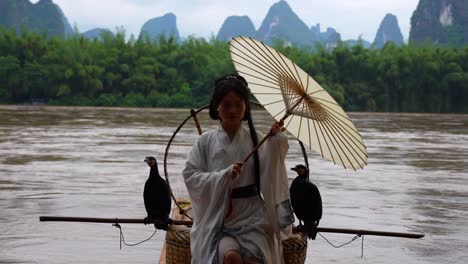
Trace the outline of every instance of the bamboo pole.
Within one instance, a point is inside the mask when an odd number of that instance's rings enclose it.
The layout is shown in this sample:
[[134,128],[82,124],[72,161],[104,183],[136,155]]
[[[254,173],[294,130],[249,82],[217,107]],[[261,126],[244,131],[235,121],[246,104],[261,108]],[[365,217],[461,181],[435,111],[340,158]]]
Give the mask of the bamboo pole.
[[[410,238],[417,239],[421,238],[425,236],[424,234],[415,233],[397,232],[381,231],[373,230],[353,229],[337,228],[321,227],[317,227],[317,232],[328,233],[352,234],[359,235],[365,235],[384,236],[393,237]],[[300,227],[296,227],[297,230],[300,231]]]
[[[59,222],[78,222],[101,223],[116,223],[137,224],[144,224],[144,219],[138,218],[102,218],[82,217],[78,217],[56,216],[40,216],[39,219],[42,222],[50,221]],[[180,225],[185,225],[190,226],[192,225],[192,221],[183,220],[179,220],[173,219],[171,224]],[[161,223],[160,220],[155,220],[149,223]]]
[[[352,234],[361,235],[367,235],[382,236],[393,237],[410,238],[417,239],[422,238],[426,235],[417,233],[394,232],[384,231],[371,230],[357,229],[335,228],[323,227],[317,227],[317,232],[330,233]],[[80,217],[47,216],[41,216],[39,221],[49,221],[72,222],[82,222],[105,223],[121,223],[140,224],[144,223],[143,219],[125,218],[102,218]],[[193,221],[187,220],[181,220],[173,219],[173,225],[182,225],[191,226]],[[296,227],[297,231],[301,230],[297,227]],[[157,224],[157,220],[153,222]]]

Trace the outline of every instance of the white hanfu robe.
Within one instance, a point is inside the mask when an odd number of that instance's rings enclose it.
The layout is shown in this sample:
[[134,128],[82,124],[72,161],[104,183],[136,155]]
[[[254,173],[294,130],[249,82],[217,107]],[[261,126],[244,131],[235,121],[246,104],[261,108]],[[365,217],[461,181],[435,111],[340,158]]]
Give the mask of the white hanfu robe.
[[[253,158],[249,159],[242,168],[240,176],[236,179],[232,179],[232,164],[244,158],[253,148],[252,142],[248,128],[241,126],[232,141],[220,125],[218,128],[204,133],[198,139],[188,157],[183,175],[191,199],[194,221],[191,230],[191,244],[192,264],[218,263],[218,248],[219,242],[223,236],[229,236],[235,239],[241,247],[241,254],[255,259],[263,263],[283,263],[281,241],[291,235],[291,225],[294,221],[289,199],[288,181],[284,161],[288,148],[287,137],[280,132],[270,138],[259,148],[260,164],[260,187],[263,199],[257,195],[245,198],[232,199],[232,214],[226,218],[228,208],[230,191],[235,188],[255,184]],[[258,138],[262,139],[264,135],[258,134]]]

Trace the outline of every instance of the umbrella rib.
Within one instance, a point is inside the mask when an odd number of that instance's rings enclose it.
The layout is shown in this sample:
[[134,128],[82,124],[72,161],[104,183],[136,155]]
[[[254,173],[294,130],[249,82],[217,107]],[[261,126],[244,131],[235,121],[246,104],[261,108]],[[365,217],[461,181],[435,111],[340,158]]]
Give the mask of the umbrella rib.
[[307,94],[309,96],[310,96],[316,93],[323,92],[327,92],[323,89],[318,89],[320,90],[317,90]]
[[[336,153],[338,156],[340,160],[342,165],[346,168],[346,167],[341,156],[339,150],[338,152],[338,148],[342,151],[343,151],[342,147],[338,143],[338,142],[335,137],[335,136],[330,129],[330,134],[328,133],[329,129],[330,128],[327,126],[328,122],[326,121],[322,122],[321,122],[327,129],[325,129],[325,131],[333,147],[336,151]],[[354,170],[356,170],[354,166],[347,156],[345,155],[346,158],[350,163]],[[334,142],[336,142],[338,146],[338,147],[337,146],[335,146]],[[331,134],[331,138],[330,136]]]
[[[310,129],[310,119],[308,118],[306,118],[307,124],[307,137],[308,135],[307,139],[309,143],[308,145],[311,149],[312,147],[312,131]],[[320,142],[319,145],[320,147]]]
[[[352,145],[348,140],[349,137],[346,137],[346,136],[341,128],[342,127],[337,126],[335,122],[331,119],[327,117],[327,120],[330,120],[330,125],[334,128],[333,132],[334,130],[342,143],[346,143],[344,145],[348,151],[353,157],[356,162],[358,162],[358,157],[362,162],[367,165],[367,163],[362,157],[356,149]],[[363,167],[360,162],[358,165],[363,169]],[[368,157],[366,153],[362,152],[366,157]],[[355,142],[351,142],[357,147],[359,146],[356,146]],[[357,156],[357,159],[353,153],[354,152]],[[351,149],[351,151],[348,147],[348,145]],[[343,140],[345,141],[347,142],[343,142]],[[359,147],[358,150],[360,150]]]
[[288,105],[292,105],[295,100],[295,99],[300,98],[299,96],[295,94],[289,89],[288,89],[284,92],[287,93],[286,100],[287,98],[288,104]]
[[[312,116],[309,109],[307,108],[308,107],[304,108],[304,103],[302,103],[302,106],[301,110],[304,110],[309,113],[305,116],[307,116],[310,118],[306,118],[307,122],[308,136],[309,147],[312,148],[312,140],[311,135],[312,137],[311,126],[311,119],[310,117]],[[319,141],[318,134],[314,119],[313,121],[312,119],[312,125],[314,129],[318,144],[320,151],[321,156],[323,157],[324,155],[320,140]]]
[[[334,113],[352,123],[352,122],[348,117],[344,116],[338,112],[333,109],[332,109],[325,105],[321,105],[324,107],[324,110],[327,114],[332,115],[333,115],[330,111],[334,112]],[[340,119],[335,119],[338,120],[343,125],[344,125],[353,131],[354,133],[359,135],[359,133],[356,128],[355,128],[351,126],[346,122]],[[361,141],[362,139],[357,138],[353,135],[355,134],[351,134],[364,148],[365,146]]]
[[[295,104],[292,102],[297,102],[298,99],[300,99],[304,98],[304,95],[301,95],[297,94],[290,90],[286,91],[288,92],[288,100],[289,104]],[[300,105],[304,105],[304,101],[303,100],[300,104]],[[297,109],[298,105],[296,108]],[[304,89],[303,87],[302,89]]]
[[299,127],[298,131],[297,138],[300,138],[300,136],[302,125],[302,117],[298,117],[300,118],[299,125]]
[[[283,127],[288,128],[289,126],[289,125],[292,121],[292,115],[291,117],[288,121],[288,123]],[[276,116],[280,114],[280,113],[284,111],[284,108],[283,110],[279,112]]]
[[[296,82],[299,83],[299,82],[296,77],[297,77],[286,63],[284,58],[283,57],[283,56],[279,51],[275,50],[276,52],[279,56],[289,73],[289,75],[293,77]],[[293,63],[292,63],[293,65],[295,64]],[[263,45],[265,45],[264,43]]]
[[[337,146],[335,146],[334,142],[338,143],[337,139],[336,139],[334,134],[332,132],[328,126],[328,122],[326,121],[324,121],[320,123],[328,129],[323,130],[326,132],[327,136],[330,140],[331,144],[332,144],[334,149],[335,149],[337,154],[339,158],[342,163],[342,164],[346,169],[346,167],[340,154],[341,153],[336,150],[338,150]],[[312,116],[312,111],[310,108],[306,108],[306,111],[309,112],[309,116]],[[338,144],[338,146],[343,153],[344,153],[342,148],[341,145]],[[352,163],[346,155],[345,154],[346,160],[347,158],[351,165]],[[326,131],[328,131],[330,130],[330,134]],[[355,169],[353,165],[352,165],[354,169]],[[330,152],[331,154],[333,153],[331,152]],[[331,134],[331,138],[330,136]]]
[[[331,157],[334,164],[336,164],[336,162],[333,154],[327,141],[325,136],[323,132],[323,128],[321,126],[319,121],[312,119],[312,123],[313,123],[316,136],[319,146],[322,158],[323,157],[325,157],[323,149],[319,135],[322,135],[323,140],[329,152]],[[306,108],[306,112],[308,112],[308,116],[313,116],[312,111],[310,108]],[[320,131],[320,134],[317,130],[317,127]]]
[[[356,169],[354,165],[354,164],[350,159],[350,157],[345,153],[349,153],[352,157],[354,161],[358,163],[362,170],[363,169],[362,165],[358,162],[358,160],[353,153],[349,149],[347,144],[344,144],[343,140],[344,136],[336,130],[335,131],[336,127],[333,126],[333,122],[330,118],[326,118],[327,121],[324,122],[335,140],[344,154],[346,158],[353,168],[355,171]],[[347,152],[343,151],[344,150],[342,146],[346,147]],[[359,156],[358,153],[354,152],[355,154]],[[353,147],[353,151],[355,151],[354,149]],[[340,143],[342,144],[338,144],[338,143]]]
[[[285,55],[283,55],[277,51],[276,52],[281,61],[279,61],[277,57],[273,55],[272,51],[271,50],[267,45],[262,42],[261,41],[262,47],[259,46],[258,42],[254,41],[249,36],[249,40],[254,43],[255,46],[259,49],[263,51],[267,51],[269,52],[271,56],[267,56],[266,59],[271,62],[272,62],[273,65],[277,65],[279,68],[280,72],[284,73],[287,76],[292,76],[294,80],[298,83],[299,83],[298,78],[292,71],[285,61],[284,56]],[[290,95],[294,93],[290,92],[287,97],[282,99],[287,99],[287,100],[290,105],[293,100]],[[250,45],[249,46],[256,50],[250,43],[251,42],[246,42]],[[302,85],[303,85],[301,80],[299,78],[302,89],[304,89]],[[290,63],[295,67],[296,67],[294,63]],[[296,68],[295,69],[298,76],[299,75]],[[245,40],[242,36],[241,38]]]
[[[332,112],[344,119],[352,123],[352,121],[347,115],[343,115],[343,114],[337,111],[329,106],[325,104],[320,104],[327,113],[331,114],[331,112]],[[348,127],[354,131],[354,132],[358,133],[358,131],[354,128],[348,125]]]
[[283,102],[283,100],[276,100],[278,101],[274,101],[267,103],[261,105],[266,106],[273,104],[281,102]]
[[[330,118],[332,115],[327,108],[323,110],[327,113],[324,117],[329,120],[335,124],[335,127],[339,128],[343,133],[347,135],[347,138],[353,139],[352,141],[356,148],[358,148],[363,154],[367,156],[367,153],[363,151],[362,150],[359,146],[359,145],[365,148],[367,147],[362,143],[362,138],[357,130],[351,126],[346,122],[340,119],[334,118]],[[342,127],[344,126],[348,127],[351,131],[346,130]],[[346,120],[351,122],[348,118]],[[358,135],[358,137],[355,136]]]
[[[292,76],[295,82],[300,84],[301,87],[304,92],[306,92],[302,83],[302,81],[299,77],[299,76],[296,66],[297,68],[296,64],[291,62],[297,75],[295,75],[293,71],[287,64],[284,57],[280,52],[276,50],[276,52],[282,61],[283,63],[283,65],[285,65],[288,71],[290,76]],[[289,98],[290,100],[288,101],[293,102],[293,100],[290,96]],[[290,94],[294,94],[291,90]]]
[[[252,74],[241,71],[239,71],[239,72],[250,76],[257,79],[262,80],[268,83],[275,84],[273,85],[278,85],[278,83],[271,80],[275,80],[273,75],[268,79],[264,79]],[[244,64],[239,62],[234,59],[232,59],[233,63],[236,64],[240,65],[258,74],[263,77],[267,77],[268,78],[269,76],[260,72],[257,70]]]
[[300,83],[301,86],[305,93],[306,93],[306,89],[304,88],[302,79],[300,77],[298,70],[299,67],[294,63],[293,62],[293,66],[297,76],[298,76]]
[[[279,86],[278,82],[274,80],[276,80],[274,75],[270,73],[266,72],[260,72],[265,70],[261,68],[256,65],[254,65],[255,67],[256,68],[250,67],[234,59],[232,59],[232,62],[250,70],[253,72],[257,73],[259,75],[254,75],[250,73],[244,72],[242,70],[238,70],[239,73],[242,73],[250,76],[257,79],[262,80],[268,83]],[[260,78],[263,77],[267,78],[268,79]]]
[[[296,82],[297,82],[296,78],[295,77],[291,72],[291,71],[285,62],[282,56],[282,54],[277,51],[276,51],[281,60],[280,62],[276,56],[275,56],[271,50],[267,48],[266,44],[265,44],[262,42],[260,42],[263,46],[270,54],[272,58],[272,61],[274,58],[273,64],[276,64],[281,66],[281,72],[286,76],[291,76],[291,74]],[[288,102],[288,105],[292,105],[293,100],[291,97],[292,91],[288,90],[284,91],[286,89],[283,89],[281,90],[288,93],[288,97],[283,95],[284,98],[282,98]]]
[[[242,74],[250,76],[254,78],[262,80],[266,82],[271,83],[273,83],[268,80],[264,79],[262,79],[249,73],[241,71],[237,71]],[[274,87],[269,86],[256,83],[252,83],[251,81],[251,85],[263,86],[264,87],[274,89],[280,91],[282,90]],[[262,94],[260,93],[252,93],[255,94]],[[272,94],[279,94],[277,93],[269,93]]]
[[[255,58],[260,59],[259,64],[264,67],[267,71],[271,71],[275,69],[274,68],[272,69],[268,67],[268,63],[264,62],[265,57],[263,56],[262,52],[260,52],[254,47],[243,37],[240,38],[245,41],[244,42],[248,44],[249,48],[244,45],[244,44],[240,42],[235,38],[232,40],[236,42],[246,50],[250,54],[247,54],[232,44],[229,45],[244,54],[251,60],[248,60],[241,56],[237,54],[235,54],[246,60],[255,62],[257,60],[255,60],[249,55],[253,55]],[[262,55],[263,59],[257,56],[257,54]],[[275,71],[274,74],[278,74]]]
[[[275,71],[276,76],[281,75],[279,74],[284,73],[282,65],[275,62],[275,60],[269,56],[265,56],[266,51],[270,51],[268,46],[266,46],[263,42],[259,42],[264,45],[263,46],[259,46],[259,44],[254,40],[250,37],[248,37],[250,41],[248,42],[246,41],[252,49],[261,54],[264,59],[269,63],[277,67],[273,67],[273,68]],[[253,44],[253,45],[251,44],[252,42]],[[267,64],[266,64],[267,66],[269,65]]]
[[[343,166],[346,168],[342,155],[339,153],[343,153],[345,158],[346,158],[353,168],[355,170],[356,170],[355,166],[346,153],[343,148],[343,145],[352,156],[355,161],[357,160],[353,153],[349,149],[347,145],[343,144],[344,143],[342,139],[344,136],[336,131],[331,129],[331,127],[336,128],[332,122],[328,117],[325,122],[322,123],[322,126],[319,125],[320,130],[325,132],[326,136],[323,137],[328,148],[332,158],[335,163],[334,156],[326,139],[329,138],[331,144],[336,151],[335,151],[339,158]],[[311,109],[302,105],[302,107],[300,110],[308,112],[308,116],[313,116]],[[300,138],[300,133],[302,126],[302,118],[301,116],[299,128],[298,138]],[[310,128],[308,125],[309,133],[309,142],[311,147],[310,132]],[[323,157],[323,151],[321,147],[320,140],[318,140],[321,151]],[[362,168],[360,164],[358,165]],[[341,144],[338,143],[341,142]],[[316,132],[318,135],[317,131]]]
[[[271,56],[271,60],[273,64],[280,65],[281,67],[281,72],[286,76],[293,76],[294,80],[297,82],[298,82],[296,77],[293,73],[289,67],[286,63],[283,57],[285,57],[283,55],[276,50],[274,50],[282,61],[279,61],[277,57],[273,54],[272,50],[266,44],[262,42],[260,42],[265,50],[268,51]],[[258,44],[257,42],[253,42],[256,43],[254,44],[258,46]],[[268,57],[269,59],[270,57],[270,56]]]
[[[302,80],[301,82],[299,76],[294,75],[294,74],[291,69],[287,64],[285,60],[285,59],[282,54],[277,51],[276,51],[283,63],[286,67],[292,77],[296,83],[300,83],[301,88],[305,93],[305,90],[302,84]],[[292,99],[291,96],[289,98],[290,103],[293,102],[293,97]],[[290,91],[290,95],[292,94],[294,94],[293,91]],[[293,67],[296,67],[294,63],[293,64],[291,60]],[[299,82],[298,80],[299,78]]]
[[[365,148],[365,145],[361,144],[362,138],[356,138],[354,133],[348,132],[348,131],[343,129],[343,128],[336,120],[331,118],[328,116],[325,118],[329,120],[334,126],[335,129],[339,129],[341,133],[339,134],[343,135],[343,138],[355,139],[351,141],[355,147],[355,149],[353,146],[353,150],[358,149],[363,154],[367,157],[368,157],[368,154],[363,150],[359,147],[362,146]],[[358,152],[356,150],[356,154],[360,156]],[[347,141],[348,144],[351,145],[350,142]],[[360,143],[359,146],[356,142]]]
[[[269,86],[265,84],[262,84],[253,82],[249,82],[249,86],[256,85],[254,86],[259,86],[267,88],[274,90],[281,91],[281,89],[280,89],[276,86],[277,87],[271,86]],[[257,94],[256,92],[255,94]]]
[[[310,123],[310,119],[308,118],[307,119],[306,118],[307,122],[308,136],[309,146],[312,146],[311,132]],[[320,147],[320,142],[319,145]]]
[[[318,122],[314,120],[312,120],[312,124],[313,124],[316,135],[317,140],[319,145],[320,151],[322,153],[320,153],[323,158],[324,154],[321,142],[318,135],[319,135],[317,129],[318,125]],[[332,157],[333,161],[336,165],[336,161],[335,163],[333,156]],[[315,124],[316,122],[317,124]],[[310,146],[312,146],[311,144]]]
[[339,105],[336,101],[332,101],[317,97],[313,97],[315,100],[324,102],[334,105],[339,106]]
[[[323,141],[324,139],[325,144],[327,147],[333,162],[335,163],[333,164],[337,164],[337,161],[336,163],[335,158],[332,151],[331,151],[329,143],[327,139],[327,137],[325,137],[324,133],[328,135],[327,131],[323,129],[321,125],[322,125],[320,121],[319,123],[317,120],[317,125],[319,129],[323,136]],[[334,148],[333,142],[330,142],[333,146]],[[341,161],[341,158],[338,154],[338,156],[340,159]],[[322,156],[324,156],[323,154]]]
[[[260,64],[262,67],[256,66],[266,71],[266,73],[270,74],[274,77],[278,75],[278,69],[275,68],[277,67],[269,67],[271,63],[273,66],[277,66],[274,62],[272,63],[269,57],[265,57],[264,54],[264,50],[257,46],[256,42],[249,38],[250,41],[247,41],[244,37],[240,37],[248,44],[249,48],[248,48],[244,45],[236,40],[234,37],[233,41],[234,40],[245,49],[252,55],[259,60],[260,63],[254,65],[256,65]],[[255,61],[252,57],[239,50],[239,49],[234,46],[230,45],[233,47],[238,50],[242,53],[246,55],[249,59]],[[257,48],[252,45],[251,42],[253,42]],[[261,58],[258,56],[260,54]],[[248,61],[250,60],[245,59]]]
[[[273,58],[275,57],[266,56],[266,60],[270,62],[272,64],[276,66],[278,71],[275,73],[278,75],[282,74],[287,75],[287,72],[284,71],[284,66],[275,59]],[[263,45],[261,46],[259,46],[258,42],[254,41],[250,36],[249,38],[251,42],[253,42],[256,47],[264,52],[267,51],[272,55],[273,55],[270,49],[272,49],[266,45],[262,42],[259,42]],[[261,54],[265,57],[264,53]]]
[[278,112],[278,113],[272,116],[275,118],[277,118],[277,115],[278,117],[281,113],[285,112],[286,109],[284,108]]
[[[242,50],[241,50],[235,46],[232,45],[230,46],[240,52],[240,54],[235,52],[231,50],[232,54],[239,57],[239,58],[252,63],[252,65],[259,69],[263,71],[264,72],[259,72],[250,67],[248,67],[244,64],[241,63],[237,61],[233,58],[231,58],[233,62],[241,65],[249,69],[258,73],[262,76],[265,76],[270,78],[271,79],[276,79],[274,78],[277,74],[274,70],[274,69],[268,67],[268,64],[267,64],[260,58],[254,54],[248,49],[247,48],[248,54]],[[258,60],[255,59],[259,59],[259,63],[253,63],[257,61]],[[239,45],[243,46],[245,48],[242,44]]]

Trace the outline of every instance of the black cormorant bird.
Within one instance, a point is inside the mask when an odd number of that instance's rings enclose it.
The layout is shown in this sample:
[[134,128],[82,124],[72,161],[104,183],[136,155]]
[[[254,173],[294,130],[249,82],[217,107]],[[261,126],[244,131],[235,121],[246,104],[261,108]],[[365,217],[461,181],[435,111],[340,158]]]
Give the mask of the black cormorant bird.
[[[317,227],[322,216],[322,201],[320,193],[316,185],[308,181],[308,174],[309,172],[306,166],[300,164],[290,169],[297,172],[298,176],[293,181],[290,187],[291,203],[295,214],[299,221],[299,226],[304,234],[305,232],[310,239],[315,239],[317,232],[316,227]],[[303,227],[301,221],[305,222]]]
[[144,160],[150,167],[150,173],[148,178],[145,184],[144,189],[143,195],[145,207],[148,215],[144,220],[145,224],[151,223],[155,220],[159,220],[155,224],[156,229],[160,229],[167,230],[168,226],[173,222],[169,217],[171,209],[171,201],[170,190],[169,186],[164,179],[160,176],[156,159],[152,156],[147,156]]

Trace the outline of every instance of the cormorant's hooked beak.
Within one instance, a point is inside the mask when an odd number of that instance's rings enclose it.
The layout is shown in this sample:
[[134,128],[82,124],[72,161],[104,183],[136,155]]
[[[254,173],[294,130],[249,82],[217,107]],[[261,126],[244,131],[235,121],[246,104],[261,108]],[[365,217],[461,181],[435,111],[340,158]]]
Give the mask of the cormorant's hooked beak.
[[307,167],[301,164],[299,164],[295,166],[290,169],[301,175],[308,174],[308,170]]
[[144,163],[145,162],[149,165],[151,166],[151,164],[156,164],[156,159],[152,156],[148,156],[144,159]]

